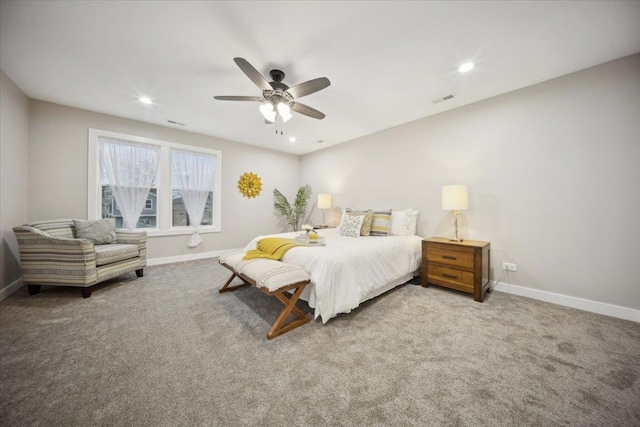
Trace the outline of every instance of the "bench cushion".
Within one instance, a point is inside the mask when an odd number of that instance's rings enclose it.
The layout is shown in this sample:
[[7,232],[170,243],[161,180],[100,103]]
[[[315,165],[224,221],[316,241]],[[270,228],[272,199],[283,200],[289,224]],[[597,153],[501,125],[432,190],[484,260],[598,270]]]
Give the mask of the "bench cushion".
[[245,253],[228,254],[220,257],[219,263],[229,265],[235,272],[251,278],[256,282],[256,286],[260,288],[265,288],[272,292],[284,287],[306,281],[310,281],[310,277],[303,268],[278,261],[262,258],[243,260]]
[[96,255],[96,266],[106,265],[126,259],[138,257],[139,255],[139,250],[137,245],[129,244],[108,244],[104,245],[97,245],[94,247]]
[[237,252],[235,253],[230,253],[220,256],[218,260],[220,264],[224,264],[230,267],[236,272],[236,266],[241,260],[242,262],[244,255],[245,257],[246,252]]
[[270,291],[275,291],[286,286],[310,280],[310,276],[301,268],[297,266],[273,260],[259,258],[240,262],[236,267],[242,274],[251,278],[256,282],[256,286],[260,288],[265,288]]

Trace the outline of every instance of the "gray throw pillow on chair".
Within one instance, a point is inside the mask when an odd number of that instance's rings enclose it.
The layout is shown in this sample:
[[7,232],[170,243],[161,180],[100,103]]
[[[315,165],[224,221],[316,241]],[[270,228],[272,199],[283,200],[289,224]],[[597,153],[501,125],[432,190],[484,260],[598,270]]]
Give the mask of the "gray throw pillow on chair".
[[89,239],[96,245],[113,243],[117,243],[117,237],[115,231],[115,219],[111,218],[112,219],[88,220],[73,220],[76,232],[76,238]]

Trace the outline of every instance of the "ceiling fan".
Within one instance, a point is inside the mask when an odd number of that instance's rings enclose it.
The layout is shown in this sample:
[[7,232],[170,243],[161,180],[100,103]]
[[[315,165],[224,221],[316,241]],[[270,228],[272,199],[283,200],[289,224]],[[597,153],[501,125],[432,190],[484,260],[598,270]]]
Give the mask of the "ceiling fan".
[[287,121],[292,117],[291,110],[315,119],[323,119],[325,114],[304,104],[298,103],[297,99],[319,91],[329,86],[331,82],[325,77],[318,78],[290,87],[281,82],[286,74],[280,70],[275,69],[270,71],[270,76],[273,81],[270,82],[247,61],[242,58],[234,58],[234,61],[239,67],[262,91],[262,96],[214,96],[215,100],[234,101],[249,101],[262,103],[260,110],[265,119],[265,123],[282,123]]

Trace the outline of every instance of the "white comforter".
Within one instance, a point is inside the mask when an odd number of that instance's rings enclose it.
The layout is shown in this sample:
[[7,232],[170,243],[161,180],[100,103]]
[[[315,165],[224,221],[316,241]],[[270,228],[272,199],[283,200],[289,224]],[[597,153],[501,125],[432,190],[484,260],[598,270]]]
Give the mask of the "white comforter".
[[[310,291],[307,299],[311,307],[315,308],[315,318],[321,316],[323,323],[340,313],[348,313],[377,290],[417,270],[421,259],[421,237],[415,236],[363,237],[356,238],[341,236],[338,229],[318,230],[319,235],[325,237],[327,245],[320,247],[296,247],[289,250],[281,261],[303,267],[311,277],[312,285],[307,287]],[[244,250],[255,249],[258,240],[267,237],[279,237],[294,238],[297,233],[285,233],[281,234],[255,237]]]

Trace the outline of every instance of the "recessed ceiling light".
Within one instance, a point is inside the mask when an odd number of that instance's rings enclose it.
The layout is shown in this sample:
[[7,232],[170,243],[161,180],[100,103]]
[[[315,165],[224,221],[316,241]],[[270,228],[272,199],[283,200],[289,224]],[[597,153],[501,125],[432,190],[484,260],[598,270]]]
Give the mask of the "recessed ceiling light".
[[289,142],[296,142],[296,138],[294,137],[290,137],[289,140]]
[[145,104],[152,104],[152,100],[150,98],[143,96],[139,98],[139,101]]
[[475,64],[471,62],[468,62],[463,64],[459,67],[458,71],[463,73],[466,72],[467,72],[474,68]]

